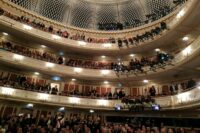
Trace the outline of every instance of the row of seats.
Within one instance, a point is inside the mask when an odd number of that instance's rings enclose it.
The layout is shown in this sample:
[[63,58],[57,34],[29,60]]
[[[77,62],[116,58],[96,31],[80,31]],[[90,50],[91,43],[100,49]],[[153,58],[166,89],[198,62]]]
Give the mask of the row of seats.
[[[110,91],[112,90],[110,89],[104,92],[99,92],[101,91],[96,89],[98,88],[93,87],[88,90],[81,90],[77,89],[80,87],[73,87],[73,89],[63,88],[59,88],[56,86],[52,87],[51,84],[52,80],[47,81],[46,79],[35,79],[33,80],[30,76],[26,76],[18,74],[9,73],[7,74],[2,74],[1,72],[0,79],[0,85],[3,86],[9,86],[14,88],[27,90],[31,91],[35,91],[43,93],[47,93],[56,95],[69,96],[74,96],[92,98],[96,98],[117,99],[121,99],[125,103],[133,103],[131,102],[126,102],[129,101],[133,101],[131,100],[137,101],[141,101],[138,103],[141,103],[145,101],[151,101],[149,98],[162,95],[164,96],[169,95],[173,95],[175,94],[184,92],[194,88],[197,84],[195,80],[191,79],[187,81],[179,83],[172,83],[168,88],[169,93],[166,92],[166,88],[165,91],[163,88],[161,95],[156,92],[157,91],[158,91],[155,86],[151,86],[149,89],[145,89],[143,94],[141,95],[131,96],[126,94],[123,89],[115,89],[114,93]],[[147,98],[146,100],[143,99]],[[6,75],[4,76],[1,75]]]
[[174,57],[172,55],[165,53],[161,52],[157,52],[156,56],[152,57],[153,58],[148,58],[142,57],[141,60],[136,59],[134,60],[132,59],[129,63],[129,65],[124,65],[123,62],[116,63],[112,64],[112,69],[118,73],[128,73],[132,72],[136,73],[141,72],[141,73],[145,72],[144,69],[144,67],[150,67],[150,71],[151,70],[155,71],[157,69],[155,68],[165,67],[167,62],[171,61]]
[[75,88],[71,90],[67,90],[63,89],[59,90],[58,86],[56,86],[52,87],[50,82],[46,83],[34,82],[30,82],[29,79],[31,78],[24,76],[15,74],[14,76],[15,78],[4,77],[0,77],[0,85],[3,86],[11,87],[25,90],[38,92],[42,93],[46,93],[55,95],[66,96],[74,96],[86,98],[90,98],[94,99],[97,98],[114,99],[121,99],[126,96],[126,95],[123,89],[121,89],[118,91],[116,90],[113,94],[111,91],[100,94],[95,88],[87,91],[81,91],[77,88]]
[[5,50],[19,54],[33,58],[59,64],[63,64],[69,66],[75,67],[79,67],[95,69],[109,69],[113,70],[117,72],[122,72],[137,71],[144,72],[143,68],[147,66],[150,67],[151,70],[155,70],[157,65],[162,65],[164,66],[166,62],[173,59],[173,57],[172,55],[160,52],[158,52],[156,56],[150,58],[144,57],[143,57],[140,59],[135,58],[133,61],[133,59],[130,61],[128,66],[124,65],[123,62],[110,62],[92,61],[86,60],[74,59],[64,60],[64,57],[54,54],[47,52],[42,52],[36,49],[33,49],[18,45],[8,42],[1,42],[0,44],[0,48],[4,49]]
[[124,46],[135,45],[133,44],[137,45],[141,42],[143,42],[146,40],[152,39],[156,36],[160,35],[162,32],[163,31],[167,29],[167,26],[165,22],[161,22],[160,25],[153,28],[149,29],[143,33],[141,35],[141,33],[135,36],[135,35],[131,37],[113,38],[113,37],[102,38],[102,39],[91,37],[87,37],[82,33],[70,34],[67,30],[55,29],[52,25],[48,26],[43,23],[38,21],[39,20],[31,20],[30,18],[23,16],[20,17],[12,14],[9,12],[5,11],[2,9],[0,9],[0,14],[2,14],[17,21],[27,24],[34,27],[35,28],[42,30],[46,32],[49,32],[53,34],[56,34],[62,37],[78,41],[83,41],[91,43],[110,43],[117,44],[119,47],[120,48]]
[[[177,128],[175,122],[172,127],[168,127],[168,125],[165,125],[164,122],[171,124],[169,118],[163,122],[161,118],[136,118],[138,117],[132,118],[125,118],[127,119],[125,122],[123,117],[112,117],[113,121],[119,119],[120,119],[120,123],[114,122],[106,122],[102,116],[94,115],[92,114],[83,116],[75,114],[76,115],[64,115],[64,112],[59,112],[56,114],[48,113],[47,115],[41,114],[40,116],[36,116],[31,113],[23,113],[19,115],[18,114],[6,115],[4,117],[0,117],[0,132],[3,133],[40,133],[186,133],[198,133],[199,131],[198,129],[181,127]],[[183,121],[187,124],[186,120]],[[176,118],[174,121],[178,121]]]

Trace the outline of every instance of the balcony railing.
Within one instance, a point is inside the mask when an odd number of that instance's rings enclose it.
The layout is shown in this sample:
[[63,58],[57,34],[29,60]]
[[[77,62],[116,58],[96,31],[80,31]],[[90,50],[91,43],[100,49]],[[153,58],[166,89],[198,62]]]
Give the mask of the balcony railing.
[[[60,96],[42,93],[28,91],[16,89],[8,87],[2,87],[1,85],[0,90],[0,99],[3,99],[21,101],[27,102],[40,103],[52,105],[62,106],[73,107],[85,108],[104,109],[113,110],[116,105],[123,105],[120,100],[114,100],[96,99],[80,98],[76,97],[72,97]],[[169,96],[157,98],[155,98],[156,103],[160,105],[163,109],[175,109],[186,108],[194,106],[199,106],[200,97],[199,92],[200,94],[200,87],[195,87],[189,91],[178,94],[173,96]]]
[[[60,74],[66,73],[64,74],[69,75],[75,77],[82,77],[96,79],[110,79],[127,78],[127,74],[125,74],[117,75],[114,71],[110,70],[107,70],[106,75],[103,71],[105,70],[99,70],[83,68],[76,68],[68,66],[54,64],[54,63],[47,62],[20,55],[5,51],[6,50],[0,50],[0,54],[1,58],[0,59],[1,61],[5,61],[10,63],[27,67],[34,68],[38,70],[50,72]],[[159,68],[155,69],[157,70],[157,73],[166,71],[173,68],[177,67],[186,62],[197,54],[200,48],[200,44],[199,46],[200,41],[200,37],[199,37],[182,51],[175,55],[174,58],[171,63],[173,65],[168,65],[164,68],[166,69]],[[149,74],[156,73],[152,71],[151,72],[149,67],[147,67],[143,70],[147,73],[145,74]],[[137,75],[135,75],[130,73],[130,75],[128,72],[129,78],[134,77]],[[145,76],[144,75],[143,73],[138,73],[137,76]],[[12,57],[14,58],[9,58]]]
[[[92,37],[102,39],[102,38],[106,38],[108,39],[113,37],[116,38],[124,38],[125,35],[127,37],[125,38],[133,37],[133,35],[137,35],[143,33],[144,33],[150,29],[157,27],[161,22],[166,22],[171,30],[172,29],[185,17],[179,18],[177,18],[177,14],[182,11],[187,12],[195,5],[195,1],[189,2],[183,6],[179,8],[170,14],[163,18],[150,24],[129,30],[119,31],[108,32],[98,31],[94,31],[72,27],[67,26],[67,27],[57,22],[48,19],[37,15],[32,12],[14,4],[11,2],[4,0],[2,1],[1,2],[2,8],[13,13],[14,13],[19,16],[23,15],[29,17],[33,19],[39,20],[47,25],[53,25],[57,29],[66,29],[70,34],[75,33],[77,33],[81,35],[83,32],[86,37]],[[108,47],[104,45],[106,44],[87,43],[87,45],[80,45],[77,41],[69,39],[63,38],[58,39],[52,38],[53,34],[48,33],[35,29],[31,30],[27,30],[24,32],[31,34],[40,38],[50,40],[48,41],[53,41],[59,44],[65,45],[77,48],[93,49],[98,50],[119,50],[118,46],[112,44]],[[1,21],[5,20],[10,23],[14,29],[22,30],[23,28],[23,24],[18,24],[17,22],[7,18],[3,17],[2,16]],[[151,40],[147,41],[146,40],[144,44],[153,41]],[[161,37],[159,36],[154,38],[154,40],[155,40]]]

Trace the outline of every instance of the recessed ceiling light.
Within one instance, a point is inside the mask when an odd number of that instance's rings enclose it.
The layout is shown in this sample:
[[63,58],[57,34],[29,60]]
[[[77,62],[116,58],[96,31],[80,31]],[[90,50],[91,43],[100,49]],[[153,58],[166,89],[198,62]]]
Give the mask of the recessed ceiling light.
[[45,45],[41,45],[42,48],[46,48],[46,46]]
[[108,81],[104,81],[104,84],[108,84],[109,82]]
[[30,103],[26,105],[28,108],[33,108],[34,105]]
[[106,58],[106,56],[104,55],[102,55],[101,58]]
[[73,79],[70,80],[75,81],[77,80],[73,78]]
[[184,41],[188,41],[189,39],[189,37],[185,36],[185,38],[184,36],[182,40]]
[[145,79],[146,80],[143,80],[144,83],[148,83],[149,81]]
[[57,76],[52,77],[52,79],[56,81],[62,80],[61,79],[61,78]]
[[8,36],[8,33],[4,32],[3,31],[3,35]]
[[130,57],[134,57],[135,55],[134,54],[130,54]]
[[40,75],[40,73],[38,72],[34,72],[35,75]]
[[92,109],[88,112],[93,113],[94,113],[94,109],[93,111]]
[[161,50],[158,48],[156,48],[155,51],[158,52]]
[[61,107],[60,109],[59,107],[59,111],[64,111],[65,109],[65,107]]
[[64,52],[59,52],[60,57],[61,56],[64,56]]

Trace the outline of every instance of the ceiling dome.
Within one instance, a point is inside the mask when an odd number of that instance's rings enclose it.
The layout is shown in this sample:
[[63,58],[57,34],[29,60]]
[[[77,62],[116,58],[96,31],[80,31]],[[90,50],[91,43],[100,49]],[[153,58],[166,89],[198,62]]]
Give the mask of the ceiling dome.
[[159,17],[155,19],[157,19],[162,17],[168,13],[177,5],[172,2],[175,0],[36,0],[10,0],[10,1],[19,5],[25,8],[33,11],[43,16],[60,22],[67,25],[73,26],[90,29],[98,29],[98,24],[105,23],[115,23],[119,22],[125,25],[129,28],[145,24],[151,15],[156,15]]

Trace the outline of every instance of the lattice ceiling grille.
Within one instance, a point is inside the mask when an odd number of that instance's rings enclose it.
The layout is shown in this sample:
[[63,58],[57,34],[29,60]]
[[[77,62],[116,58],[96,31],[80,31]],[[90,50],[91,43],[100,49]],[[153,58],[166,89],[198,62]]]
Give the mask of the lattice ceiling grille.
[[119,6],[120,13],[119,11],[121,18],[121,22],[124,23],[134,24],[136,21],[137,20],[144,21],[145,19],[145,14],[142,6],[139,2],[139,0],[133,0],[135,1],[131,1],[127,3],[125,3]]
[[68,0],[40,0],[40,4],[38,8],[38,13],[48,18],[59,21],[59,22],[63,22],[64,17],[67,13],[68,9],[67,11],[68,7],[69,9]]
[[165,9],[163,10],[168,9],[166,7],[172,8],[173,4],[173,0],[143,0],[144,5],[146,6],[145,11],[146,9],[146,14],[150,14],[157,13],[159,12],[159,10]]
[[86,2],[82,1],[80,1],[80,4],[75,4],[75,7],[74,5],[71,13],[71,25],[79,27],[86,28],[93,27],[91,26],[92,22],[93,12],[95,9],[93,8],[95,7]]
[[116,5],[98,5],[97,8],[97,14],[96,18],[98,23],[110,23],[117,22],[119,21],[117,7]]
[[107,23],[120,22],[124,24],[125,23],[134,24],[136,20],[138,20],[142,22],[146,20],[146,15],[158,13],[160,10],[164,9],[164,10],[169,8],[170,9],[174,7],[173,0],[131,0],[124,2],[120,3],[104,4],[98,4],[93,2],[91,3],[87,1],[83,0],[8,0],[23,7],[30,10],[34,11],[39,14],[48,18],[64,23],[64,24],[71,25],[84,28],[96,28],[98,23]]
[[10,1],[25,8],[31,10],[35,10],[37,3],[37,1],[35,0],[8,0]]

